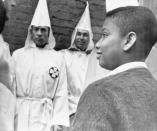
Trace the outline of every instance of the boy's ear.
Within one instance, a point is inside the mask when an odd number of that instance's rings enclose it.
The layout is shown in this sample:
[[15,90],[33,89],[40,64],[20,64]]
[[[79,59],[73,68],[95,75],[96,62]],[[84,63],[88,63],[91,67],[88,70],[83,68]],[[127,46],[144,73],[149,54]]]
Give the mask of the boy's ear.
[[124,42],[123,46],[123,50],[126,51],[130,50],[133,46],[135,44],[137,37],[135,32],[129,32],[126,36],[125,42]]

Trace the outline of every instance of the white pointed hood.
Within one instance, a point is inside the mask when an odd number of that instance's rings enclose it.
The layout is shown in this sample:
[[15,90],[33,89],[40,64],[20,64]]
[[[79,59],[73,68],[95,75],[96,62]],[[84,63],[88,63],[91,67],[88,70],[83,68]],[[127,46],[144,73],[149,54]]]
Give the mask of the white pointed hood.
[[138,0],[106,0],[106,10],[107,12],[120,7],[131,6],[139,6],[139,4]]
[[38,4],[35,11],[32,21],[29,27],[28,32],[27,38],[25,42],[25,47],[35,47],[35,45],[31,39],[30,32],[30,28],[32,25],[37,26],[46,26],[50,27],[50,31],[48,45],[46,45],[46,48],[49,49],[53,49],[55,45],[56,44],[55,39],[52,32],[51,24],[47,5],[47,0],[39,0]]
[[93,35],[92,29],[91,26],[90,14],[89,9],[89,5],[87,0],[87,4],[84,12],[80,20],[75,28],[75,31],[74,29],[72,36],[70,49],[72,46],[72,48],[75,47],[74,42],[76,35],[77,29],[82,29],[90,31],[89,32],[89,36],[90,38],[88,46],[86,50],[86,51],[91,50],[94,48]]

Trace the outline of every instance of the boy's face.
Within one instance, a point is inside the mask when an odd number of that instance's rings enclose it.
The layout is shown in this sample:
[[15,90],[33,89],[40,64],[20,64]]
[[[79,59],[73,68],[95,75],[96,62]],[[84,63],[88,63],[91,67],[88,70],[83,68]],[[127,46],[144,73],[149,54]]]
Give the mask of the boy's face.
[[98,49],[97,52],[97,59],[99,59],[99,63],[102,67],[107,69],[112,70],[119,66],[120,65],[120,61],[122,52],[122,47],[121,47],[123,40],[122,36],[120,34],[120,30],[113,21],[109,18],[107,18],[104,23],[102,31],[102,38],[97,42],[96,47]]

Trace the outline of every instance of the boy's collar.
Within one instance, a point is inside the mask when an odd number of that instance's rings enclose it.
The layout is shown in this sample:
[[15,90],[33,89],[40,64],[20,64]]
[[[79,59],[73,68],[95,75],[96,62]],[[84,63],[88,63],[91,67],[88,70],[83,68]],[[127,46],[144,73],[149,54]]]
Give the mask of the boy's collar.
[[147,66],[144,62],[136,61],[137,62],[132,62],[126,63],[118,67],[109,73],[107,76],[110,76],[115,75],[122,72],[132,69],[139,68],[149,68]]

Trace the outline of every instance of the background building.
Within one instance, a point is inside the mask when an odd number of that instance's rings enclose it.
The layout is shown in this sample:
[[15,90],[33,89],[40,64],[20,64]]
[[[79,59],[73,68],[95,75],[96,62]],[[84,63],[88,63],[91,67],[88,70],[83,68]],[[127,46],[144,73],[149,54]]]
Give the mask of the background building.
[[[68,48],[70,44],[71,35],[72,33],[85,8],[87,0],[47,0],[50,16],[53,31],[56,42],[57,43],[55,49],[57,50],[61,49]],[[12,53],[15,49],[25,46],[24,45],[24,44],[27,34],[27,30],[33,16],[38,0],[15,0],[17,1],[17,5],[13,10],[11,13],[11,17],[9,22],[8,22],[4,32],[4,38],[10,45],[10,49]],[[98,42],[97,41],[100,37],[101,29],[103,22],[104,21],[106,12],[105,5],[106,4],[105,0],[88,0],[90,9],[91,20],[93,32],[94,32],[94,42]],[[140,5],[142,5],[150,8],[155,14],[157,18],[157,0],[139,0]]]
[[[68,48],[70,45],[70,41],[72,33],[85,8],[86,4],[86,0],[47,0],[49,11],[51,22],[52,28],[56,42],[57,43],[55,49],[60,50],[58,49]],[[17,1],[17,5],[16,6],[11,13],[11,17],[5,29],[4,35],[4,39],[10,44],[10,48],[11,52],[18,48],[23,47],[27,34],[28,27],[30,23],[34,13],[38,0],[15,0]],[[88,0],[89,4],[91,19],[92,27],[94,34],[94,41],[96,42],[100,37],[100,31],[103,21],[104,21],[106,12],[105,11],[105,0]]]

